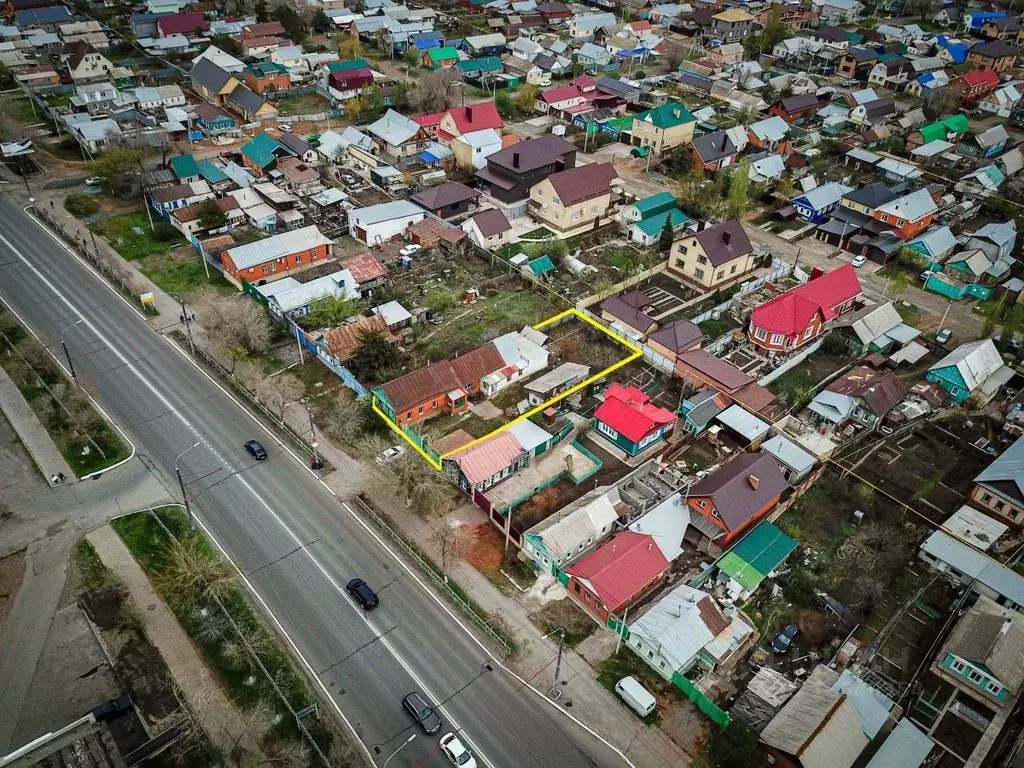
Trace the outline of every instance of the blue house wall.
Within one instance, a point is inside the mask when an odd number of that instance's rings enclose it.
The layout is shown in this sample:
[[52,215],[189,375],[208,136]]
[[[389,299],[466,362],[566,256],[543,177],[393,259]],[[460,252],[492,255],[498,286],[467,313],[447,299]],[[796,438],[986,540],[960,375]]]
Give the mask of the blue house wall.
[[931,370],[926,375],[926,381],[939,383],[955,402],[962,403],[966,401],[971,393],[956,366]]

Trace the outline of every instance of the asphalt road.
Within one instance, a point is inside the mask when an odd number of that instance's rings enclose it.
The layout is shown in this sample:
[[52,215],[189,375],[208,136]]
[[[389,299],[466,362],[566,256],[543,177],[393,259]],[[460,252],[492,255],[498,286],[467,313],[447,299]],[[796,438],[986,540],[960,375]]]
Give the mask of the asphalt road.
[[[478,641],[358,517],[307,471],[302,463],[260,427],[245,409],[149,327],[145,320],[19,208],[17,202],[5,195],[0,196],[0,296],[56,354],[62,329],[81,381],[135,443],[140,459],[153,468],[165,486],[173,489],[175,458],[197,443],[179,462],[199,516],[275,618],[340,715],[347,719],[378,766],[414,733],[418,735],[388,763],[393,766],[446,766],[435,736],[420,734],[400,707],[403,695],[418,688],[439,704],[445,732],[461,729],[484,766],[622,766],[623,758],[498,666]],[[347,596],[343,585],[354,576],[362,577],[380,593],[381,605],[366,616]],[[256,464],[243,449],[244,441],[258,437],[268,447],[269,459]]]

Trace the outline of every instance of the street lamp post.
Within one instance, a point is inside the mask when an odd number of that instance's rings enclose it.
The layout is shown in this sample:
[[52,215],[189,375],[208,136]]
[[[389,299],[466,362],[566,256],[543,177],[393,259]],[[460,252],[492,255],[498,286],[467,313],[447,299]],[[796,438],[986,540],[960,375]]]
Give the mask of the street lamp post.
[[80,324],[84,321],[80,319],[62,329],[59,335],[60,337],[60,342],[64,351],[71,375],[74,382],[78,386],[76,371],[66,343],[64,339],[64,333],[71,328]]
[[316,435],[311,405],[309,398],[304,398],[300,400],[287,403],[282,407],[282,423],[284,423],[284,419],[283,415],[286,408],[291,405],[297,404],[301,404],[305,406],[307,413],[310,433],[309,444],[313,454],[313,469],[319,469],[324,465],[318,451],[318,443]]
[[200,442],[197,442],[177,455],[174,462],[174,467],[181,491],[186,512],[192,530],[196,530],[196,525],[187,494],[180,469],[178,463],[182,456],[200,445]]
[[177,299],[180,304],[182,312],[182,318],[185,326],[190,347],[190,351],[193,357],[195,356],[195,351],[193,338],[191,330],[189,314],[182,296],[176,293],[168,293],[168,295]]
[[416,734],[412,733],[407,740],[391,753],[385,761],[382,766],[382,768],[385,768],[392,758],[394,758],[396,754],[409,744],[416,738]]
[[557,700],[562,693],[559,687],[560,683],[560,676],[563,654],[565,638],[565,629],[560,626],[543,636],[546,638],[555,633],[559,633],[559,642],[557,655],[553,683],[548,695],[553,700]]

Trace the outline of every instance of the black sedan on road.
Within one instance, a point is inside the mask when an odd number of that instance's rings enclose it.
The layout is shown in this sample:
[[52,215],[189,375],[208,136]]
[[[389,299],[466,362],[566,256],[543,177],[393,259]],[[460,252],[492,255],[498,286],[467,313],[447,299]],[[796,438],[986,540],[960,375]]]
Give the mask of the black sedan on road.
[[433,706],[421,693],[414,691],[407,695],[402,702],[404,708],[426,734],[434,734],[440,730],[442,723],[441,719],[436,713]]
[[244,445],[245,450],[258,461],[266,460],[267,456],[267,452],[261,443],[255,440],[249,440]]
[[372,609],[378,605],[378,597],[365,581],[359,578],[354,578],[349,581],[346,586],[347,591],[364,610]]

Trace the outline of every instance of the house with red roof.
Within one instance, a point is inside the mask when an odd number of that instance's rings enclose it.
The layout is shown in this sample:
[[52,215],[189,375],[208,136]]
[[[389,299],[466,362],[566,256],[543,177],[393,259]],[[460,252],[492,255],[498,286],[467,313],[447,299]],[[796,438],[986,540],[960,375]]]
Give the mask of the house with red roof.
[[774,456],[768,453],[741,453],[691,487],[686,500],[690,510],[690,526],[683,538],[701,550],[714,554],[726,549],[777,505],[788,484]]
[[846,264],[825,274],[815,267],[810,280],[756,307],[751,315],[747,336],[751,343],[768,353],[788,354],[812,342],[827,330],[836,318],[854,308],[855,301],[863,292],[853,265]]
[[610,614],[620,614],[663,582],[670,564],[651,535],[625,530],[566,570],[568,578],[566,586],[570,596],[604,625]]
[[160,17],[157,22],[159,38],[164,38],[179,34],[187,36],[206,31],[208,27],[208,22],[202,13],[179,13]]
[[962,105],[973,105],[997,88],[1001,82],[998,74],[992,70],[986,69],[966,72],[950,81],[949,87],[960,92]]
[[439,143],[449,147],[457,137],[478,131],[492,129],[500,133],[504,123],[493,102],[484,102],[451,109],[444,112],[430,114],[414,118],[414,121],[424,128],[427,134],[437,139]]
[[653,404],[647,394],[635,387],[627,387],[615,382],[604,392],[604,400],[595,413],[595,427],[597,432],[632,457],[663,440],[673,427],[676,419],[675,414],[671,411]]
[[545,89],[539,95],[535,105],[537,110],[542,113],[568,111],[581,106],[589,104],[590,99],[577,85],[568,85]]

